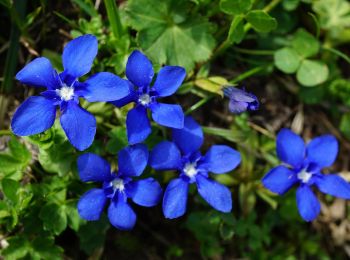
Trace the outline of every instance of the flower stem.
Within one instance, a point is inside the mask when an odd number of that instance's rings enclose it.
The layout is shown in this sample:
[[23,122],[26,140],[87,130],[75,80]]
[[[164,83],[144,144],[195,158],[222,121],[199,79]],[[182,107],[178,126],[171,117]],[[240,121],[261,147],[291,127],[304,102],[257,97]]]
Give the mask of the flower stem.
[[114,0],[104,0],[105,5],[107,13],[108,18],[112,29],[113,35],[114,35],[116,39],[120,39],[124,32],[123,29],[119,14],[119,10],[116,4],[116,1]]

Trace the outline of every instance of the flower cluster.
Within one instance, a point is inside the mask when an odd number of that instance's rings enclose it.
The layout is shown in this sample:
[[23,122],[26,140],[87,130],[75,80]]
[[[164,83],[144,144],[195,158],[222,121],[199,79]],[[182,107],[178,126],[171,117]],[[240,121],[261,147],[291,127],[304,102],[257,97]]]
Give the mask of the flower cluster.
[[[31,135],[43,132],[52,126],[56,117],[56,107],[60,107],[60,121],[63,129],[72,145],[79,150],[85,150],[92,144],[96,130],[96,122],[94,116],[82,108],[79,103],[79,98],[83,98],[90,102],[109,102],[120,108],[131,102],[136,105],[127,113],[126,124],[129,145],[118,152],[118,169],[114,172],[106,160],[93,153],[87,153],[80,155],[77,162],[80,179],[84,182],[101,182],[103,187],[90,189],[80,199],[77,207],[81,217],[89,221],[98,220],[108,203],[108,217],[112,225],[118,229],[127,230],[133,228],[136,222],[136,215],[129,203],[129,199],[138,205],[146,207],[156,206],[163,196],[162,204],[164,216],[171,219],[185,215],[190,184],[196,184],[199,195],[211,206],[220,212],[230,212],[232,208],[232,199],[230,189],[210,178],[210,173],[219,174],[230,172],[240,164],[241,156],[236,150],[224,145],[214,145],[203,155],[200,150],[203,143],[203,132],[199,124],[190,116],[185,117],[181,105],[160,103],[159,99],[174,94],[187,76],[184,68],[177,66],[163,66],[155,78],[151,61],[139,51],[132,51],[126,66],[126,80],[108,72],[102,72],[92,75],[83,83],[77,79],[89,72],[98,49],[96,37],[89,35],[84,35],[71,41],[65,46],[62,56],[64,71],[59,73],[53,68],[49,60],[43,57],[35,59],[23,68],[15,77],[22,83],[48,89],[39,96],[29,97],[16,111],[13,117],[11,126],[14,133],[21,136]],[[339,148],[334,136],[322,136],[313,140],[305,147],[303,140],[289,130],[284,129],[277,135],[277,155],[287,166],[281,165],[271,170],[262,180],[265,187],[281,195],[296,184],[300,185],[297,191],[297,203],[301,216],[307,221],[313,220],[320,212],[320,204],[311,189],[313,185],[317,186],[322,192],[350,200],[350,185],[337,175],[322,175],[321,168],[330,166],[334,161]],[[222,92],[230,99],[229,106],[230,111],[237,114],[245,111],[258,109],[259,103],[255,95],[233,87],[225,87]],[[172,141],[163,141],[156,145],[150,152],[143,142],[151,133],[151,125],[148,116],[148,110],[156,123],[172,129]],[[179,175],[168,184],[163,195],[161,185],[153,178],[139,178],[148,165],[157,171],[170,170],[177,171]]]

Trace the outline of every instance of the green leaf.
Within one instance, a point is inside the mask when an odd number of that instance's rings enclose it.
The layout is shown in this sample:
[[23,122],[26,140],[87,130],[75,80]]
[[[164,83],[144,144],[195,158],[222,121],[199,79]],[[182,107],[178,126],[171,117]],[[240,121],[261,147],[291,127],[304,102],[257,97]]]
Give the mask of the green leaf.
[[328,77],[329,72],[328,68],[326,64],[320,61],[304,60],[303,60],[297,72],[297,80],[303,85],[308,87],[312,87],[320,84],[326,81]]
[[22,165],[23,165],[27,166],[31,159],[31,154],[28,150],[25,145],[21,143],[14,137],[12,137],[8,144],[9,146],[10,151],[14,158],[15,158],[19,161],[21,161]]
[[244,22],[243,17],[242,15],[239,15],[235,16],[231,23],[228,35],[227,41],[232,44],[233,43],[240,43],[243,39],[245,34],[244,29]]
[[124,127],[120,127],[120,126],[112,129],[108,134],[108,135],[110,138],[107,144],[106,148],[108,152],[112,154],[116,154],[123,148],[128,145],[126,130],[126,128]]
[[30,248],[29,242],[24,236],[18,235],[20,236],[15,236],[8,239],[9,246],[5,249],[2,252],[5,257],[5,259],[10,260],[15,260],[23,258],[29,252]]
[[37,237],[32,241],[31,246],[31,250],[33,255],[37,255],[42,259],[58,260],[62,259],[63,249],[56,245],[55,246],[55,242],[54,237]]
[[58,235],[67,228],[67,218],[65,208],[65,206],[61,206],[56,203],[50,202],[42,207],[39,215],[40,219],[42,219],[44,227],[44,229],[52,232],[56,235]]
[[261,32],[266,33],[271,31],[277,28],[277,23],[276,19],[270,16],[267,12],[260,10],[253,10],[249,12],[248,12],[246,16],[246,19],[257,32]]
[[11,180],[13,179],[4,178],[1,183],[2,187],[2,190],[6,198],[12,202],[15,206],[18,202],[18,198],[17,193],[20,187],[20,185],[17,181]]
[[251,0],[221,0],[220,3],[220,9],[224,12],[231,15],[235,15],[244,13],[248,11],[252,7],[252,3]]
[[299,67],[300,65],[301,59],[297,52],[293,49],[289,48],[284,48],[277,50],[274,54],[274,62],[277,68],[284,72],[288,74],[291,73],[295,73]]
[[291,11],[295,10],[298,6],[300,2],[300,0],[283,0],[282,3],[283,8],[287,11]]
[[162,1],[154,0],[129,0],[126,10],[129,17],[129,21],[132,27],[138,31],[137,40],[140,46],[151,59],[157,63],[182,66],[189,70],[193,68],[196,62],[202,62],[207,60],[210,56],[215,45],[215,40],[211,34],[212,24],[208,22],[206,18],[202,17],[198,14],[194,13],[189,14],[191,3],[184,0],[166,0]]
[[292,46],[302,57],[306,58],[311,57],[317,54],[319,50],[320,46],[320,45],[317,39],[312,35],[303,29],[299,29],[295,34],[293,39],[292,42]]
[[79,231],[78,230],[80,226],[83,222],[83,220],[78,213],[76,203],[75,201],[73,205],[73,203],[66,206],[66,211],[68,220],[68,224],[70,228],[71,228],[75,231]]

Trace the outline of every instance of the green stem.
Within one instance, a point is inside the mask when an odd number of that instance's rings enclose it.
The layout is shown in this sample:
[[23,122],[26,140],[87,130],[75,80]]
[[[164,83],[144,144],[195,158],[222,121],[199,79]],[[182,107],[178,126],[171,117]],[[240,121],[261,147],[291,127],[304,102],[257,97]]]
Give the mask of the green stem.
[[[226,39],[225,41],[221,43],[217,49],[215,51],[212,57],[213,60],[215,58],[224,52],[225,50],[231,46],[231,43]],[[266,12],[270,12],[275,6],[279,4],[282,0],[272,0],[269,4],[265,6],[262,10]],[[244,27],[244,32],[247,33],[251,28],[251,26],[248,22]]]
[[270,56],[274,54],[274,51],[272,50],[254,50],[246,49],[235,47],[234,46],[234,50],[240,53],[254,55],[266,55]]
[[267,67],[265,66],[259,66],[261,67],[256,67],[241,74],[235,78],[229,81],[232,84],[234,84],[245,79],[246,78],[247,78],[262,71]]
[[185,113],[185,115],[187,115],[191,113],[206,103],[211,99],[214,97],[212,96],[207,96],[206,98],[202,99],[190,107]]
[[104,0],[104,1],[106,8],[107,14],[110,24],[112,28],[113,35],[114,35],[116,39],[120,39],[122,36],[124,32],[123,33],[123,29],[119,14],[119,11],[115,0]]

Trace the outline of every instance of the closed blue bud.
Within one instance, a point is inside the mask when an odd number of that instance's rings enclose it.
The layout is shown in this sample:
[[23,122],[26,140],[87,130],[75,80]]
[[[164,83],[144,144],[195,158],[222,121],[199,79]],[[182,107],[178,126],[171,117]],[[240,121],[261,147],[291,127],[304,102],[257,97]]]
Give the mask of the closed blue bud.
[[232,113],[239,114],[246,111],[253,111],[258,109],[259,107],[259,102],[256,96],[243,90],[231,86],[229,87],[225,87],[223,90],[224,95],[229,98],[229,109]]

